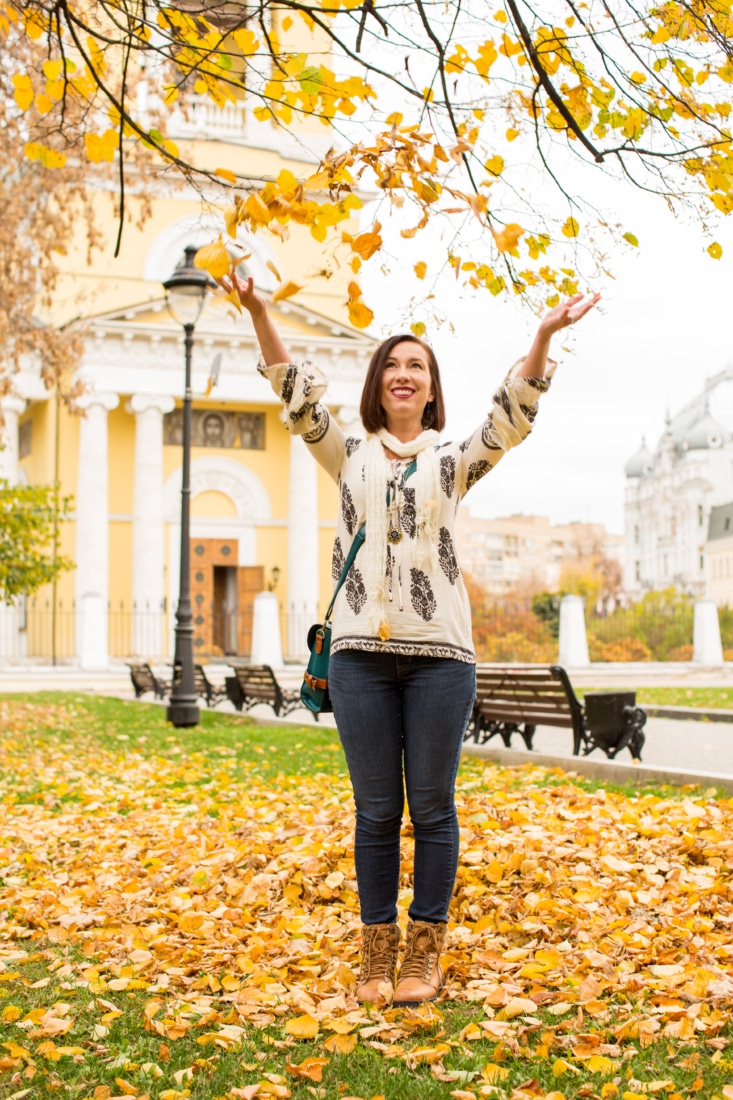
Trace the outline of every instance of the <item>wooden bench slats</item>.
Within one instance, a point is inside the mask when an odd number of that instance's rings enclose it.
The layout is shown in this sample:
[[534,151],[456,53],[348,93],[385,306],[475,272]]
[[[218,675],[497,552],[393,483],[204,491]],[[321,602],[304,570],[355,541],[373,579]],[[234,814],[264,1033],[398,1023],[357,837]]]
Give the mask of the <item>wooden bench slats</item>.
[[615,756],[622,746],[628,744],[634,757],[639,757],[644,738],[640,731],[646,718],[640,708],[636,708],[636,715],[626,715],[617,747],[609,747],[599,732],[597,741],[588,725],[583,705],[575,695],[566,672],[560,666],[492,665],[476,665],[477,695],[466,735],[483,744],[497,734],[509,748],[513,733],[519,733],[530,750],[536,726],[551,726],[571,729],[573,733],[573,752],[576,756],[583,747],[586,754],[599,746],[610,756]]
[[304,706],[299,691],[283,689],[278,682],[272,669],[269,665],[254,666],[250,665],[232,665],[234,676],[225,678],[227,696],[238,710],[249,709],[258,704],[266,704],[271,706],[277,716],[283,716],[299,706]]

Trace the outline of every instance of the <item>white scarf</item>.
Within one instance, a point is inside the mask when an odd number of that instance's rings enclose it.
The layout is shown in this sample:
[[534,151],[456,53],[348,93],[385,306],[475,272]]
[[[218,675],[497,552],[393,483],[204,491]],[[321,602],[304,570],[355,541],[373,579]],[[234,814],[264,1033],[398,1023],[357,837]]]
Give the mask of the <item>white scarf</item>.
[[413,440],[403,444],[383,427],[375,434],[368,437],[365,467],[366,504],[365,575],[369,607],[368,627],[384,641],[389,639],[389,626],[387,618],[387,558],[388,512],[386,504],[387,486],[393,475],[390,464],[384,453],[384,446],[401,458],[417,457],[417,468],[412,480],[415,488],[417,534],[414,559],[417,568],[427,564],[432,572],[438,567],[438,531],[440,471],[436,448],[440,436],[433,430],[424,431]]

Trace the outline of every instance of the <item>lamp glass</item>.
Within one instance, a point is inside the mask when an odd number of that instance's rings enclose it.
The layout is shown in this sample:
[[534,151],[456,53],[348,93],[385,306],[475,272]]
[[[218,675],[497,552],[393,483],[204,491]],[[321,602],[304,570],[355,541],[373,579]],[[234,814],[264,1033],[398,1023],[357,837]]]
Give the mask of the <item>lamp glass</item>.
[[170,310],[178,322],[183,325],[196,324],[202,312],[208,292],[206,284],[199,283],[169,287],[167,291],[167,299]]

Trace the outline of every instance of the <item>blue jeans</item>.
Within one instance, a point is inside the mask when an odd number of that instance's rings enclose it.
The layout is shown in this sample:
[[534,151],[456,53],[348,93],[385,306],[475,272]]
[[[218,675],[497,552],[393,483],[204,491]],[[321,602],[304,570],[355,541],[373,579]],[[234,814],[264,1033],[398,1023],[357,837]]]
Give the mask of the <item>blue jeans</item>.
[[349,650],[331,655],[329,671],[329,692],[353,787],[356,810],[355,859],[362,920],[366,924],[396,922],[400,867],[400,833],[406,792],[415,841],[414,896],[409,911],[410,919],[436,923],[445,921],[454,887],[458,860],[459,832],[454,800],[455,782],[464,733],[470,716],[476,689],[475,666],[452,659],[369,653]]

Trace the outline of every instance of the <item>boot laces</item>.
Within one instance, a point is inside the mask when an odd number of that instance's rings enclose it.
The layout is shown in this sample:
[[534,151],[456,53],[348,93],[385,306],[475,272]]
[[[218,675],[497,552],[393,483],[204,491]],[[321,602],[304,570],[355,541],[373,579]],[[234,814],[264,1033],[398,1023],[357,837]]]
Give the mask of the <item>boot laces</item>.
[[400,981],[409,978],[416,978],[420,980],[426,980],[430,974],[438,958],[438,931],[426,926],[415,933],[408,945],[404,961],[400,970]]
[[394,934],[391,930],[374,926],[375,932],[365,932],[363,946],[363,954],[362,973],[370,978],[381,977],[388,979],[392,977],[396,960],[396,947]]

